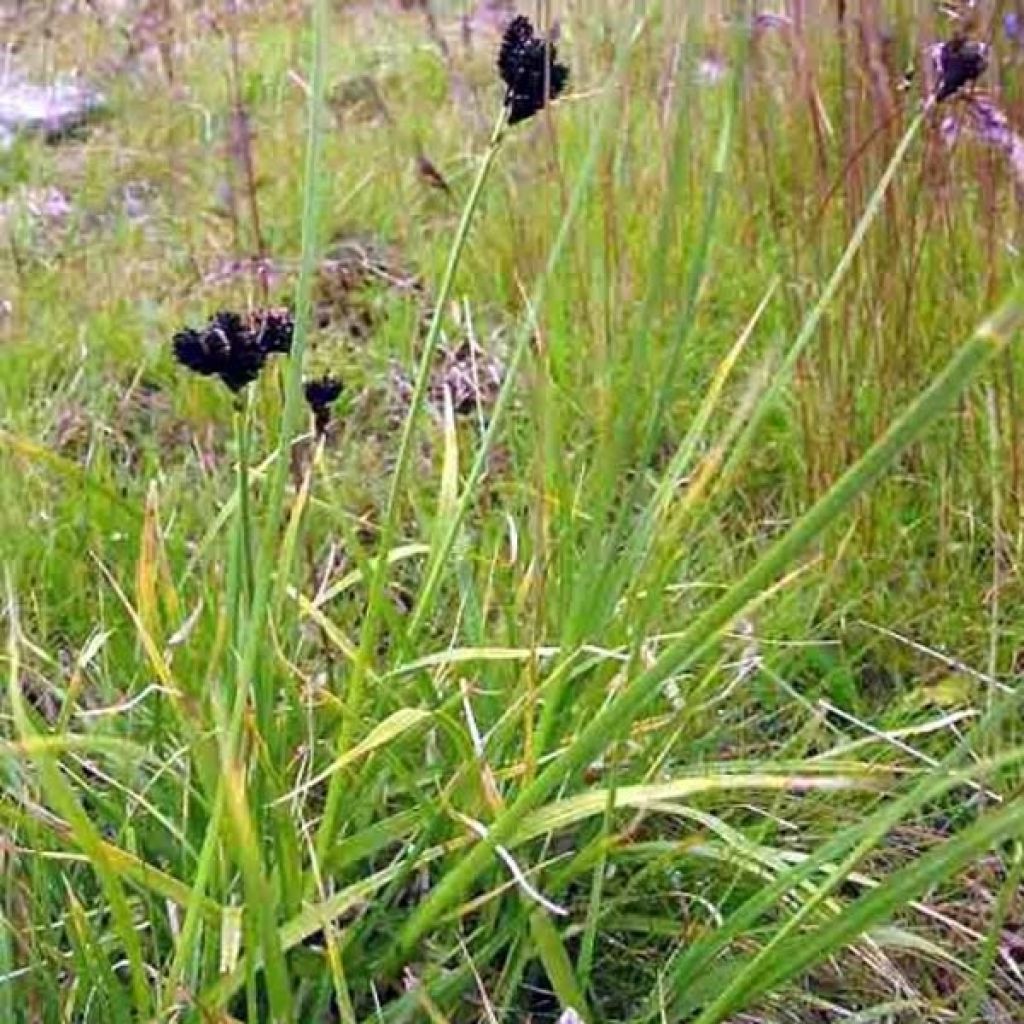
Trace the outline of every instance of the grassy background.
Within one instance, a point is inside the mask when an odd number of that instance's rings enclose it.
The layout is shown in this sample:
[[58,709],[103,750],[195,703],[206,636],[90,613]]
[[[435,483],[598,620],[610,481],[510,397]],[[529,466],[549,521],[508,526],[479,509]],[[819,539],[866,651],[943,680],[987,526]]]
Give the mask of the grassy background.
[[[0,523],[7,693],[0,703],[0,1020],[553,1020],[570,1005],[587,1020],[1014,1022],[1022,1000],[1020,744],[1021,351],[1008,345],[976,377],[952,358],[987,348],[976,327],[1018,285],[1019,185],[1003,153],[964,131],[953,149],[943,142],[943,117],[969,124],[963,99],[914,120],[930,82],[924,48],[951,28],[929,3],[877,3],[788,5],[789,24],[746,32],[752,11],[676,1],[650,5],[552,3],[572,77],[570,96],[501,140],[439,321],[442,356],[472,337],[506,374],[499,418],[490,391],[458,417],[444,404],[444,358],[427,359],[425,402],[408,399],[457,228],[502,97],[492,69],[497,36],[477,24],[466,41],[455,9],[318,3],[318,28],[301,5],[94,7],[29,5],[7,21],[18,66],[36,77],[79,69],[108,93],[110,114],[84,137],[53,146],[22,139],[2,159],[4,257],[0,269]],[[323,448],[281,414],[303,368],[282,361],[251,392],[250,524],[264,555],[244,582],[236,438],[228,392],[173,365],[169,336],[217,310],[292,301],[305,255],[314,307],[305,366],[342,375],[347,391]],[[999,23],[1012,4],[987,3],[971,30],[995,44],[983,87],[1020,124],[1019,55]],[[830,490],[923,390],[938,379],[952,405],[925,404],[877,484]],[[318,38],[325,96],[313,208],[303,163]],[[30,205],[50,185],[69,199],[66,215],[39,218]],[[453,195],[427,187],[414,171],[420,151],[445,175]],[[493,827],[516,871],[477,838]],[[809,544],[774,555],[796,529]],[[266,293],[252,262],[271,264]]]

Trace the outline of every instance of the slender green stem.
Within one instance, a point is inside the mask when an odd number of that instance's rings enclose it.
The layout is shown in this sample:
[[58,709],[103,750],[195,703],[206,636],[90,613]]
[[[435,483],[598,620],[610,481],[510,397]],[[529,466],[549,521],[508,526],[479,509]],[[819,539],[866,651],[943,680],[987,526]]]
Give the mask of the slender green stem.
[[590,146],[570,199],[569,207],[561,223],[543,272],[536,284],[528,306],[530,315],[518,330],[513,350],[507,365],[505,377],[491,413],[488,425],[464,484],[455,510],[448,520],[445,533],[432,556],[409,623],[408,638],[413,640],[424,625],[460,529],[484,472],[515,385],[518,368],[536,331],[536,316],[546,300],[548,284],[555,274],[569,243],[571,230],[583,209],[606,138],[618,122],[618,87],[625,72],[629,57],[647,22],[642,18],[617,57],[613,78],[597,132],[593,133]]
[[[294,339],[286,377],[284,406],[277,452],[263,513],[259,542],[254,569],[254,582],[245,637],[238,668],[238,690],[231,720],[231,750],[237,746],[245,705],[266,632],[265,624],[278,552],[278,538],[290,465],[291,448],[301,422],[303,401],[302,386],[304,356],[310,328],[313,284],[319,248],[321,195],[320,170],[325,83],[324,54],[329,15],[328,0],[315,0],[312,11],[313,41],[303,193],[301,264],[296,294]],[[270,694],[257,694],[257,705],[268,698]]]
[[[266,632],[265,622],[272,592],[281,519],[289,473],[291,448],[301,420],[303,363],[311,319],[312,291],[319,246],[320,189],[319,185],[325,81],[325,46],[329,15],[329,0],[315,0],[312,9],[312,52],[302,218],[302,254],[296,298],[294,341],[288,368],[277,455],[271,475],[256,554],[248,614],[241,643],[233,705],[221,749],[223,772],[214,803],[217,809],[225,799],[232,813],[221,818],[228,827],[228,839],[233,841],[262,945],[273,1020],[291,1020],[292,1011],[287,972],[276,926],[277,902],[260,863],[258,837],[245,832],[248,826],[243,787],[247,775],[237,764],[245,715]],[[266,722],[273,698],[271,676],[253,697],[258,721]],[[233,776],[237,786],[233,801],[226,787]]]
[[[464,207],[439,289],[431,322],[424,344],[409,410],[405,420],[397,460],[392,479],[373,572],[368,591],[367,609],[360,636],[358,655],[349,681],[345,715],[339,730],[337,746],[340,753],[349,747],[353,730],[358,722],[367,672],[377,641],[388,569],[387,554],[394,540],[412,451],[413,440],[418,420],[426,395],[435,352],[439,341],[445,311],[483,190],[501,146],[507,115],[503,107]],[[344,771],[332,775],[316,843],[316,856],[322,862],[334,834],[346,777]]]
[[239,501],[239,521],[243,561],[243,576],[246,596],[252,596],[254,576],[251,508],[249,472],[251,424],[251,401],[240,396],[236,402],[233,414],[233,422],[236,441],[237,474]]
[[[225,612],[229,629],[229,646],[232,653],[238,650],[245,627],[247,607],[245,601],[244,566],[242,520],[238,512],[238,504],[236,500],[227,536],[228,546],[226,573],[224,582],[225,592]],[[234,693],[231,684],[235,681],[229,677],[233,663],[223,673],[223,685],[225,692]],[[211,671],[216,672],[216,666],[211,666]]]
[[721,632],[767,589],[791,563],[852,505],[910,443],[917,439],[936,418],[948,409],[980,368],[1000,350],[1024,322],[1024,293],[1017,295],[982,324],[941,373],[875,445],[731,587],[660,656],[653,666],[636,678],[582,730],[563,756],[550,764],[491,825],[487,839],[479,843],[437,886],[400,932],[394,959],[407,955],[427,930],[452,906],[492,860],[495,845],[507,841],[523,818],[569,777],[588,765],[610,742],[625,732],[666,680],[696,662],[713,646]]
[[191,893],[172,962],[168,970],[163,990],[163,1005],[173,1005],[179,985],[185,970],[193,960],[204,909],[204,898],[214,867],[225,806],[225,790],[220,786],[216,794],[199,857],[194,871]]

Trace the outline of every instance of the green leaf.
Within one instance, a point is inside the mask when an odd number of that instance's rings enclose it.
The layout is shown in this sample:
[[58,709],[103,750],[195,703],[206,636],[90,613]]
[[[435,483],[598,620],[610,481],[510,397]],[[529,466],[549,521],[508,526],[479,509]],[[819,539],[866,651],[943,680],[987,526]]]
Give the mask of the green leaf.
[[593,1020],[583,992],[576,977],[569,957],[561,938],[546,911],[539,909],[530,914],[530,927],[532,937],[549,980],[563,1007],[575,1009],[586,1023]]

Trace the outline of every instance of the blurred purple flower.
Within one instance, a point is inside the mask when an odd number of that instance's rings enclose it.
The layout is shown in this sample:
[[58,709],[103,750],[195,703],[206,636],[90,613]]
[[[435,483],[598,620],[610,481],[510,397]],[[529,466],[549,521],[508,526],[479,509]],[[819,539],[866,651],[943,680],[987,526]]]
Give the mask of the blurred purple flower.
[[976,94],[969,97],[965,107],[967,118],[961,124],[952,116],[945,117],[940,125],[940,136],[949,149],[954,146],[962,134],[964,129],[980,142],[1002,153],[1006,159],[1018,187],[1024,189],[1024,137],[1014,129],[1004,111],[991,99],[983,95]]
[[753,26],[756,31],[763,31],[788,28],[791,24],[791,20],[787,15],[771,12],[765,12],[755,15],[753,21]]
[[1019,186],[1024,187],[1024,138],[1012,127],[1006,114],[989,98],[982,96],[973,96],[969,108],[973,129],[979,140],[1003,152]]
[[969,108],[973,121],[975,132],[981,140],[995,146],[1001,147],[1005,145],[1009,137],[1013,134],[1008,119],[1003,111],[997,107],[995,103],[984,97],[977,97]]
[[952,115],[946,115],[942,120],[940,124],[939,133],[943,143],[949,150],[954,147],[960,136],[960,125],[957,119]]
[[1004,33],[1008,39],[1020,46],[1024,46],[1024,21],[1018,13],[1014,12],[1007,12],[1003,17],[1003,25]]
[[698,84],[706,86],[714,86],[723,80],[729,71],[726,63],[719,57],[710,55],[702,58],[697,62],[696,71],[696,77]]

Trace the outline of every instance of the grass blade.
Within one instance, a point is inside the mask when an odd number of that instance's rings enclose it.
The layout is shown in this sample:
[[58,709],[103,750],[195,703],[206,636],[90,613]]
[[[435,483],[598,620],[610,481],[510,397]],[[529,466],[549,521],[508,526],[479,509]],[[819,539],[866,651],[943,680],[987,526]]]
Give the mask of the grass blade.
[[796,936],[782,943],[772,942],[749,964],[741,970],[720,996],[698,1016],[694,1024],[718,1024],[740,1005],[748,1005],[761,993],[777,987],[865,933],[876,923],[889,918],[894,910],[906,904],[933,884],[953,875],[973,859],[994,845],[1019,833],[1024,823],[1024,803],[1017,801],[987,815],[966,830],[892,875],[881,885],[863,896],[826,925],[809,934]]
[[567,778],[581,770],[632,723],[666,678],[698,660],[715,642],[720,633],[869,488],[906,446],[923,434],[937,417],[946,411],[982,367],[1006,346],[1024,321],[1024,295],[1017,295],[984,322],[933,382],[883,436],[852,468],[760,558],[758,562],[674,642],[648,670],[628,684],[622,693],[589,722],[563,756],[548,767],[491,826],[488,837],[447,874],[401,930],[395,959],[403,957],[492,861],[494,844],[507,841],[523,819]]

